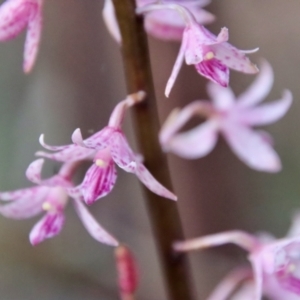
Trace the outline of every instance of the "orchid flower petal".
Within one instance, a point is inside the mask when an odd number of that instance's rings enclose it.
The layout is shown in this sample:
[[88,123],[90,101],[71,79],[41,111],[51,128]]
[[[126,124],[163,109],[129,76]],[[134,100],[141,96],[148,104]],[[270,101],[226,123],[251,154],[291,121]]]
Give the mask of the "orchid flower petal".
[[42,212],[43,210],[42,205],[49,192],[49,187],[35,187],[9,192],[0,193],[0,199],[6,198],[10,198],[14,201],[9,204],[3,205],[0,206],[0,214],[6,217],[16,219],[23,219],[30,218]]
[[238,97],[237,105],[241,107],[248,107],[253,106],[256,104],[260,103],[269,93],[273,84],[274,78],[273,71],[271,66],[267,61],[263,61],[261,64],[261,68],[260,72],[250,87],[243,93]]
[[233,92],[230,87],[225,88],[219,85],[212,82],[207,83],[207,90],[208,94],[212,100],[214,105],[216,108],[221,110],[226,109],[230,109],[235,103],[235,96]]
[[116,19],[115,12],[113,4],[111,0],[105,0],[103,9],[102,13],[104,22],[107,27],[108,30],[111,35],[115,40],[117,43],[121,44],[121,36],[118,24]]
[[34,5],[31,1],[17,0],[11,0],[9,1],[5,1],[0,7],[0,41],[6,41],[13,38],[19,34],[26,26],[31,12]]
[[[11,191],[0,192],[0,200],[4,201],[8,201],[17,200],[20,198],[27,197],[29,198],[32,197],[32,193],[31,189],[33,188],[25,188],[23,189],[22,189]],[[38,188],[37,186],[36,188]]]
[[229,144],[234,153],[245,163],[250,167],[257,170],[261,171],[272,172],[276,172],[280,171],[281,167],[280,159],[277,154],[269,144],[265,141],[261,135],[250,129],[239,124],[238,127],[236,123],[224,122],[221,129],[223,133],[225,138]]
[[167,119],[163,125],[159,134],[159,140],[163,147],[167,144],[170,139],[195,115],[199,115],[207,117],[210,113],[212,109],[212,105],[207,101],[202,101],[196,100],[188,105],[180,111],[178,108],[174,109],[169,115]]
[[34,161],[28,166],[28,167],[26,171],[26,176],[29,180],[33,182],[33,183],[40,184],[41,180],[41,173],[44,163],[44,159],[38,159]]
[[93,149],[99,150],[103,149],[108,146],[110,138],[114,133],[116,129],[114,127],[106,126],[106,127],[99,131],[94,134],[86,139],[83,140],[82,135],[80,129],[76,129],[73,134],[72,137],[73,142],[79,146],[88,148]]
[[131,107],[144,100],[147,94],[143,91],[138,91],[138,92],[128,95],[125,100],[122,101],[117,104],[111,114],[108,125],[108,128],[114,128],[115,130],[120,129],[123,122],[124,116],[129,107]]
[[23,69],[25,73],[29,73],[32,69],[36,59],[39,47],[42,29],[42,14],[41,7],[37,6],[35,10],[32,10],[28,23],[26,38],[24,52],[24,56]]
[[74,187],[71,187],[67,188],[67,192],[70,197],[75,198],[82,198],[82,193],[81,189],[82,185],[81,184]]
[[248,125],[257,125],[255,126],[266,125],[275,122],[282,118],[286,113],[290,107],[292,103],[292,95],[290,91],[285,91],[283,95],[282,99],[270,103],[264,104],[260,106],[240,112],[241,122]]
[[298,209],[294,214],[292,219],[292,223],[290,228],[287,234],[288,237],[293,237],[300,236],[300,212]]
[[74,204],[76,211],[84,226],[93,238],[102,243],[112,246],[118,246],[119,242],[102,227],[95,219],[90,213],[80,200],[75,198]]
[[[178,13],[178,12],[174,10],[163,9],[159,11],[154,11],[147,14],[145,18],[145,27],[146,31],[154,37],[162,40],[173,41],[181,41],[185,27],[185,22]],[[215,19],[214,15],[200,8],[190,5],[184,5],[192,12],[198,24],[205,24],[213,22]]]
[[145,20],[145,28],[148,34],[158,39],[169,41],[181,41],[184,30],[185,24],[184,22],[180,22],[181,20],[178,16],[176,11],[164,10],[159,11],[153,11],[146,15]]
[[53,151],[57,151],[64,150],[70,148],[75,146],[71,144],[68,145],[58,146],[53,146],[46,144],[44,138],[45,140],[45,135],[43,134],[41,134],[39,138],[39,142],[45,149]]
[[31,181],[36,184],[45,186],[50,187],[60,186],[63,187],[69,187],[71,183],[70,182],[69,178],[72,174],[74,167],[74,163],[70,162],[65,163],[61,168],[58,174],[49,178],[45,179],[41,179],[41,174],[44,163],[44,159],[38,159],[34,161],[33,161],[28,167],[26,171],[26,177]]
[[239,50],[230,44],[226,42],[222,43],[216,44],[210,46],[216,60],[220,61],[229,68],[232,69],[245,73],[253,74],[258,72],[258,68],[254,65],[244,53],[244,52]]
[[[225,300],[229,298],[229,297],[234,291],[241,282],[252,277],[252,273],[250,268],[246,267],[248,268],[239,268],[235,269],[232,271],[224,278],[221,281],[207,299],[208,300]],[[245,298],[241,298],[241,300],[246,300]],[[249,300],[251,299],[250,297]]]
[[97,166],[97,162],[92,165],[88,170],[85,175],[84,179],[80,187],[81,192],[85,202],[88,206],[92,204],[97,200],[105,196],[111,192],[115,184],[117,177],[117,172],[113,161],[111,160],[106,167]]
[[174,250],[181,252],[191,251],[213,247],[231,243],[236,245],[248,251],[252,251],[256,247],[259,242],[256,237],[243,231],[238,230],[229,231],[200,237],[201,238],[196,238],[184,241],[179,241],[174,243],[173,246]]
[[174,84],[179,72],[184,60],[186,47],[187,45],[187,38],[185,32],[184,32],[181,46],[177,57],[170,76],[167,83],[165,90],[165,96],[168,97]]
[[222,86],[223,87],[227,87],[229,82],[229,71],[228,67],[219,60],[214,58],[207,60],[203,60],[203,61],[195,65],[195,67],[198,73],[210,80]]
[[218,130],[217,126],[214,121],[208,121],[188,131],[181,133],[176,134],[164,145],[164,149],[176,154],[181,157],[189,159],[193,159],[202,157],[208,154],[215,146],[217,141],[218,135]]
[[252,265],[254,276],[255,285],[254,296],[253,300],[261,300],[263,291],[263,272],[262,265],[260,261],[261,260],[257,260],[256,257],[250,255],[249,258],[250,261]]
[[271,146],[273,147],[275,143],[274,144],[274,140],[272,136],[267,132],[263,130],[259,129],[260,130],[256,130],[255,132],[260,135],[263,140]]
[[70,146],[72,147],[67,148],[64,150],[54,153],[49,153],[42,151],[37,151],[35,155],[42,157],[47,158],[58,161],[64,162],[68,162],[82,160],[91,158],[92,154],[96,151],[95,150],[86,148],[80,146],[74,145]]
[[[230,299],[233,300],[253,300],[253,295],[254,295],[253,291],[254,287],[254,284],[252,280],[247,280],[249,281],[244,282],[240,288],[234,294]],[[277,298],[278,300],[281,299],[286,299],[284,298]],[[291,300],[293,299],[288,299]],[[275,300],[275,298],[273,299]]]
[[31,244],[35,246],[36,245],[42,242],[46,239],[51,238],[59,234],[64,224],[64,214],[60,212],[56,212],[58,213],[47,213],[33,228],[30,233],[29,237]]
[[124,132],[118,131],[120,132],[115,132],[111,140],[111,148],[110,150],[111,156],[114,161],[119,167],[123,169],[127,172],[134,172],[136,159],[134,154],[127,141],[123,133]]
[[85,147],[84,140],[82,136],[82,134],[80,128],[77,128],[73,133],[71,138],[73,143],[78,146],[80,146]]
[[135,171],[135,173],[141,182],[150,190],[154,193],[163,197],[173,200],[177,200],[177,196],[175,195],[158,182],[146,168],[143,164],[137,164]]
[[218,44],[223,43],[228,41],[229,37],[229,34],[228,29],[229,28],[223,27],[217,37],[216,42],[218,42],[213,44]]

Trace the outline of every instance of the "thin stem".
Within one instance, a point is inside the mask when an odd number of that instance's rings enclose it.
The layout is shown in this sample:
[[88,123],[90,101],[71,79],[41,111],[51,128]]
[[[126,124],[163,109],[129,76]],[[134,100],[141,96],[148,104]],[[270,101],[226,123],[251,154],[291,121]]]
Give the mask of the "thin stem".
[[[135,0],[113,0],[118,21],[122,37],[122,50],[128,93],[129,94],[142,90],[146,92],[147,99],[133,108],[134,115],[136,136],[147,167],[150,171],[161,183],[170,188],[171,182],[166,158],[162,153],[158,141],[158,135],[159,125],[158,116],[151,73],[147,41],[147,38],[143,28],[143,22],[142,17],[135,15]],[[169,300],[192,300],[192,294],[190,287],[186,257],[180,254],[175,254],[172,249],[172,243],[176,240],[181,240],[183,236],[182,230],[176,203],[167,200],[156,195],[144,188],[145,197],[161,262],[161,266]]]

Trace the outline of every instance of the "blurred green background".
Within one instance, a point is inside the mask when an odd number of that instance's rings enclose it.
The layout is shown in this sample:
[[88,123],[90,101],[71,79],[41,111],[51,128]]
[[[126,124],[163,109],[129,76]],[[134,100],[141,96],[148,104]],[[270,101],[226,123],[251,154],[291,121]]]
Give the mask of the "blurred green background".
[[[284,88],[291,89],[294,95],[293,107],[284,118],[277,123],[266,128],[274,137],[276,149],[282,158],[283,171],[274,175],[255,172],[243,165],[230,151],[221,139],[214,151],[205,158],[194,161],[181,160],[173,155],[169,156],[175,190],[179,197],[179,206],[187,238],[215,232],[237,228],[254,232],[262,230],[269,231],[279,236],[284,235],[289,225],[291,213],[300,206],[300,163],[299,106],[300,86],[300,53],[299,1],[262,0],[214,0],[208,9],[217,16],[217,21],[208,28],[217,34],[223,25],[229,28],[231,43],[241,49],[260,47],[260,51],[251,57],[257,64],[262,56],[272,64],[275,74],[275,84],[267,100],[279,99]],[[104,27],[101,14],[103,1],[71,0],[46,0],[44,10],[44,27],[40,53],[34,71],[26,77],[21,71],[24,35],[12,41],[0,44],[0,155],[1,159],[0,190],[7,190],[30,186],[24,175],[27,166],[34,158],[34,152],[40,149],[38,138],[41,133],[45,133],[47,142],[54,144],[65,144],[70,142],[70,136],[75,128],[80,127],[85,136],[102,128],[107,123],[108,117],[115,104],[126,95],[119,49]],[[58,300],[96,299],[113,300],[118,298],[112,249],[94,241],[84,229],[70,204],[67,210],[67,218],[65,228],[59,236],[33,248],[28,241],[28,233],[37,219],[21,221],[0,218],[0,293],[3,300],[53,299]],[[99,221],[117,237],[128,244],[136,254],[140,265],[141,282],[137,299],[150,300],[164,300],[165,298],[151,231],[138,181],[135,177],[120,170],[116,186],[110,195],[96,203],[91,209]],[[163,90],[178,51],[178,45],[150,39],[151,57],[161,120],[165,119],[173,107],[183,106],[193,100],[206,98],[204,79],[197,75],[192,67],[184,66],[169,99],[164,99]],[[199,299],[204,299],[222,276],[232,267],[245,259],[245,254],[232,246],[190,255]],[[231,72],[231,85],[237,94],[243,91],[254,77]],[[129,115],[124,128],[134,146],[132,127]],[[48,173],[55,169],[49,165]]]

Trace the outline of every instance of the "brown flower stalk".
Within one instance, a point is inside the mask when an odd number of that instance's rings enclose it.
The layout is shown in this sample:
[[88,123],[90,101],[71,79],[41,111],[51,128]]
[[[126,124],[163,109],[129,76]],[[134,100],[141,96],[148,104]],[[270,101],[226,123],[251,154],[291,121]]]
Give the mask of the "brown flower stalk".
[[[162,154],[158,139],[159,123],[154,90],[150,66],[147,38],[143,26],[143,19],[135,14],[135,0],[113,0],[122,38],[122,50],[128,94],[142,90],[146,92],[147,96],[146,101],[137,105],[133,108],[135,124],[134,128],[140,149],[145,159],[145,163],[150,172],[165,186],[171,188],[171,182],[166,157]],[[183,239],[181,224],[177,208],[176,203],[159,197],[143,187],[156,242],[161,262],[161,266],[169,300],[189,300],[193,299],[190,287],[186,257],[182,255],[173,253],[171,245],[174,241]]]

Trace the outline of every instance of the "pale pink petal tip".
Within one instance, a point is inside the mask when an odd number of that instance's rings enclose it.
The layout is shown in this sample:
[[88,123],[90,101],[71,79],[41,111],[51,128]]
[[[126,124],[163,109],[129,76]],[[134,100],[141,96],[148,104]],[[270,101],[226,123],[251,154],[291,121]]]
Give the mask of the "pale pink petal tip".
[[[53,151],[57,151],[62,150],[66,148],[69,148],[70,146],[70,145],[54,146],[47,144],[46,145],[44,138],[45,140],[45,135],[43,134],[41,134],[39,138],[39,142],[41,145],[43,147],[48,150]],[[38,155],[37,152],[36,155]]]
[[39,184],[41,181],[41,173],[44,162],[44,159],[38,159],[34,161],[28,166],[28,167],[26,171],[26,177],[31,181],[34,183]]
[[177,134],[172,137],[168,142],[166,146],[168,150],[174,153],[183,158],[190,159],[200,158],[205,156],[212,151],[216,144],[218,136],[218,131],[214,123],[208,121],[186,132]]
[[84,141],[82,135],[80,128],[78,128],[73,132],[72,137],[72,142],[75,144],[85,147]]
[[103,19],[108,30],[111,35],[115,40],[117,43],[121,44],[121,36],[119,28],[115,14],[115,12],[113,4],[111,0],[105,0],[105,1],[102,13],[103,17]]
[[217,37],[217,41],[218,43],[227,42],[229,38],[229,34],[228,29],[229,28],[223,27],[220,32],[218,36]]
[[150,190],[154,193],[165,198],[176,201],[177,200],[177,196],[167,189],[156,180],[143,164],[137,164],[135,171],[135,173],[141,182]]
[[76,211],[84,226],[93,238],[99,242],[112,246],[118,246],[119,244],[118,240],[115,238],[104,229],[95,219],[90,213],[88,210],[79,199],[75,199],[74,203]]
[[56,149],[60,147],[59,146],[55,147],[57,146],[53,146],[46,144],[45,139],[45,134],[41,134],[39,138],[39,142],[41,146],[48,150],[54,151],[59,149]]
[[256,48],[248,50],[238,50],[245,54],[251,54],[255,53],[259,51],[259,47]]

